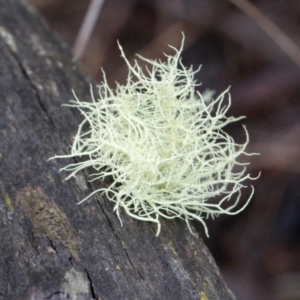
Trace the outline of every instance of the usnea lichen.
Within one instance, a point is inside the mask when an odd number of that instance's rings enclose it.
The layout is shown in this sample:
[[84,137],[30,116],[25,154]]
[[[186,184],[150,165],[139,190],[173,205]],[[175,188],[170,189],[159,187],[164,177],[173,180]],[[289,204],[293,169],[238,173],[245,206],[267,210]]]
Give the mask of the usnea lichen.
[[79,108],[84,118],[75,136],[70,155],[55,157],[84,157],[85,160],[71,164],[62,169],[70,172],[68,179],[84,168],[92,167],[95,171],[92,175],[92,180],[102,180],[108,176],[113,177],[113,184],[96,190],[80,202],[81,203],[94,194],[100,192],[104,193],[108,199],[115,203],[114,209],[120,219],[121,207],[129,215],[139,220],[157,223],[157,236],[161,231],[160,217],[171,219],[178,217],[185,220],[190,230],[189,220],[196,219],[202,223],[208,236],[205,219],[223,214],[232,215],[239,213],[248,205],[254,190],[242,206],[239,203],[244,180],[252,178],[246,172],[246,163],[237,162],[238,155],[249,155],[244,151],[248,141],[248,134],[245,127],[246,142],[238,145],[223,129],[227,124],[238,121],[242,118],[226,117],[230,104],[230,95],[228,89],[214,99],[210,93],[202,94],[196,91],[194,75],[197,71],[185,67],[180,61],[183,44],[179,50],[172,47],[176,53],[172,56],[167,56],[165,62],[138,57],[150,66],[144,72],[137,62],[131,66],[119,44],[120,51],[130,71],[125,85],[120,85],[114,90],[109,87],[104,75],[104,81],[98,88],[97,100],[91,90],[92,102],[82,102],[76,96],[69,106]]

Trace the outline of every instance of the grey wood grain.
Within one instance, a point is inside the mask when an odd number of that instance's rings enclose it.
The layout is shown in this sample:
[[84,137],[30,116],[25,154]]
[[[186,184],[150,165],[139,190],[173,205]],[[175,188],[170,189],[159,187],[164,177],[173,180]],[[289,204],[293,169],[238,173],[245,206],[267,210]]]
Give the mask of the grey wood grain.
[[172,299],[235,299],[223,280],[211,255],[200,237],[191,236],[183,220],[163,221],[163,229],[159,237],[155,236],[155,225],[134,220],[122,212],[123,228],[113,210],[113,204],[103,197],[96,196],[79,206],[75,204],[103,183],[97,182],[92,185],[88,181],[88,173],[82,173],[67,182],[59,169],[72,161],[71,159],[47,160],[56,154],[67,154],[81,117],[75,109],[60,106],[72,98],[71,89],[75,90],[80,99],[89,100],[89,84],[93,81],[79,64],[75,62],[69,49],[51,31],[35,10],[23,1],[13,0],[0,0],[0,186],[0,299]]

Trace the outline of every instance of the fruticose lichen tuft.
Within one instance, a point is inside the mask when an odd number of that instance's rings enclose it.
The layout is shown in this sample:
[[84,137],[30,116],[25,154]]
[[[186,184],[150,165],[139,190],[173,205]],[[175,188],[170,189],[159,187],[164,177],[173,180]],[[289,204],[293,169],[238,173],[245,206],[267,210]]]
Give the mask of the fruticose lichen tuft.
[[190,230],[189,220],[198,219],[204,226],[206,234],[208,235],[205,219],[210,216],[215,217],[221,214],[234,215],[243,210],[249,202],[253,193],[253,188],[247,201],[241,206],[239,202],[242,188],[247,187],[242,183],[247,179],[252,179],[246,172],[246,163],[237,162],[237,157],[242,154],[247,155],[245,148],[248,143],[248,134],[245,127],[246,140],[244,144],[238,144],[222,129],[228,124],[244,118],[226,117],[231,101],[228,89],[214,99],[211,92],[202,94],[196,91],[195,71],[183,65],[180,58],[184,42],[178,50],[172,47],[176,53],[172,56],[166,55],[166,61],[155,61],[138,56],[150,66],[144,72],[137,62],[131,66],[119,44],[120,51],[129,69],[126,85],[120,85],[114,90],[109,87],[104,74],[104,81],[98,88],[97,100],[91,88],[92,102],[81,102],[76,96],[69,106],[79,108],[84,118],[74,139],[70,155],[55,157],[84,157],[85,160],[68,165],[61,170],[70,171],[68,179],[84,168],[91,167],[96,171],[91,175],[93,180],[102,180],[109,176],[113,178],[113,184],[96,190],[80,202],[81,203],[94,194],[100,192],[104,193],[108,199],[115,203],[114,209],[120,219],[120,208],[124,209],[128,215],[140,220],[157,223],[157,236],[161,232],[160,217],[170,219],[178,217],[185,220]]

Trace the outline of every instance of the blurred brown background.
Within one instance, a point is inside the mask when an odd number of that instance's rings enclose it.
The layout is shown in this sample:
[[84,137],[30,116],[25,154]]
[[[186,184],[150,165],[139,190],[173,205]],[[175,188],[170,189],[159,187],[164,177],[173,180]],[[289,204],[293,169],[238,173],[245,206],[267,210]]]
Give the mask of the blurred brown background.
[[[260,156],[248,158],[251,162],[249,169],[253,177],[261,171],[261,177],[257,180],[249,183],[255,185],[255,196],[246,210],[236,217],[221,217],[209,224],[210,238],[206,239],[200,224],[195,224],[211,250],[219,265],[225,279],[238,298],[246,300],[258,299],[293,300],[300,299],[300,65],[294,61],[300,61],[296,50],[294,60],[277,45],[281,38],[275,30],[272,39],[263,31],[257,21],[253,21],[240,9],[227,0],[121,0],[105,0],[93,31],[82,57],[82,62],[97,82],[102,80],[101,66],[105,71],[109,82],[113,87],[115,81],[124,83],[127,72],[119,52],[116,41],[120,41],[128,58],[132,60],[137,52],[149,58],[164,59],[163,53],[173,53],[167,45],[180,46],[182,36],[181,32],[185,33],[186,38],[182,62],[187,66],[202,67],[197,76],[197,81],[202,83],[200,91],[210,88],[219,93],[231,84],[232,106],[228,114],[248,116],[242,123],[246,124],[250,137],[248,152],[261,152]],[[29,0],[44,15],[53,30],[72,48],[89,5],[88,0]],[[300,0],[256,0],[252,2],[264,15],[275,23],[295,44],[300,46]],[[229,125],[227,129],[237,142],[243,142],[245,137],[240,124]]]

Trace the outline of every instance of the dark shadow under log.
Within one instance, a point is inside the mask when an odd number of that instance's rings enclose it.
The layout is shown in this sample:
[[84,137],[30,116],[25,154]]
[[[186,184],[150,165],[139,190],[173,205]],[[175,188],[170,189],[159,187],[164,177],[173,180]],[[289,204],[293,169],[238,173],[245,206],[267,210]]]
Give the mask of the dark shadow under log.
[[84,172],[75,178],[66,182],[58,169],[73,161],[69,159],[47,161],[50,156],[67,153],[81,118],[77,110],[61,106],[72,98],[71,92],[73,88],[81,100],[89,100],[89,84],[92,80],[73,59],[70,50],[56,38],[36,12],[24,2],[16,0],[0,0],[0,180],[0,299],[81,299],[180,299],[223,300],[235,298],[225,284],[211,255],[200,238],[190,234],[182,220],[163,221],[160,237],[155,236],[155,225],[135,220],[122,213],[123,228],[113,210],[113,204],[98,195],[80,206],[75,205],[96,187],[90,185]]

